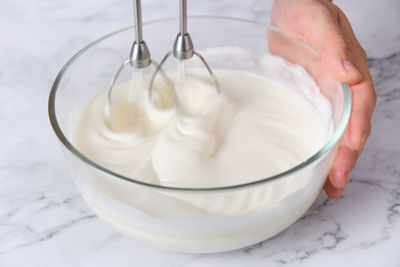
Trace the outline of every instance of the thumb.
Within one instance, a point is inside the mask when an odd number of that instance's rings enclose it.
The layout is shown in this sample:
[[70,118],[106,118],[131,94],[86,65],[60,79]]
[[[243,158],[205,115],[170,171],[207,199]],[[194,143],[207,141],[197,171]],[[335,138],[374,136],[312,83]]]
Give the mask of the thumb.
[[338,18],[329,17],[322,17],[314,23],[308,28],[308,34],[305,34],[305,40],[303,41],[309,42],[316,47],[320,54],[324,66],[330,74],[337,80],[351,84],[355,84],[361,82],[361,74],[355,66],[350,52],[350,48],[344,39],[344,35],[338,23]]
[[337,80],[351,84],[358,84],[361,80],[361,74],[354,65],[353,60],[349,55],[349,49],[342,35],[337,32],[333,32],[324,38],[326,41],[317,45],[316,44],[317,48],[320,52],[322,62],[325,67],[330,74]]

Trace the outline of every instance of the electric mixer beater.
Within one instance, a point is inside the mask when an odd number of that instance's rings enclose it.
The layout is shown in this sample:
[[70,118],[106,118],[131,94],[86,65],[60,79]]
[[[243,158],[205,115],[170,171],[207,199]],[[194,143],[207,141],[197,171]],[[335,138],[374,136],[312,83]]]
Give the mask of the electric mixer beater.
[[[115,74],[108,89],[106,110],[105,111],[105,117],[111,129],[115,130],[118,123],[113,111],[114,110],[112,98],[113,89],[117,86],[117,81],[123,69],[129,65],[134,69],[131,80],[131,88],[133,83],[139,84],[143,87],[143,80],[151,76],[148,88],[149,92],[148,96],[151,102],[153,95],[153,86],[158,75],[160,73],[164,81],[163,88],[168,87],[173,90],[173,97],[177,106],[179,106],[179,101],[177,101],[177,88],[180,88],[186,78],[185,63],[194,56],[198,58],[204,66],[213,81],[216,93],[219,94],[219,87],[218,82],[210,67],[204,58],[199,52],[195,51],[192,40],[187,30],[187,0],[180,0],[180,31],[177,36],[172,50],[167,53],[159,64],[156,63],[150,59],[150,52],[143,38],[141,10],[141,0],[134,0],[135,40],[132,45],[129,58],[122,63]],[[174,84],[163,69],[164,64],[172,54],[180,63],[178,71],[178,77]],[[150,66],[155,66],[155,71],[150,75],[145,75],[144,70],[148,70]],[[128,117],[134,117],[131,115],[123,114]],[[193,103],[186,103],[190,106]],[[143,88],[138,88],[142,90]]]
[[[133,0],[133,10],[135,26],[135,40],[131,47],[129,58],[120,65],[113,78],[108,89],[107,99],[107,103],[105,113],[106,118],[113,129],[112,123],[113,124],[112,94],[113,90],[116,86],[117,81],[122,71],[126,66],[131,65],[135,72],[139,72],[144,69],[149,67],[152,64],[158,68],[157,64],[151,60],[149,50],[146,43],[143,39],[142,24],[141,7],[141,0]],[[132,77],[131,84],[136,77],[132,72]],[[139,73],[139,76],[142,76],[142,73]]]
[[191,38],[187,30],[187,0],[180,0],[180,31],[177,36],[174,43],[173,49],[168,52],[164,57],[158,66],[152,77],[150,81],[149,90],[150,100],[152,96],[153,85],[155,78],[159,72],[161,72],[163,66],[169,57],[173,54],[176,59],[180,60],[184,69],[184,61],[190,59],[195,55],[202,63],[212,78],[216,90],[219,95],[220,91],[218,81],[216,77],[212,71],[210,67],[202,55],[194,49],[194,46]]

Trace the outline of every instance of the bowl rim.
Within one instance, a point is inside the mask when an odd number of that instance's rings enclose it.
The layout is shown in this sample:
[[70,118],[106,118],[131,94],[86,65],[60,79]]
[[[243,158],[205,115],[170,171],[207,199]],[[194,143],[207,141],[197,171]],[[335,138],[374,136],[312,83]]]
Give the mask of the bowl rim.
[[[282,178],[287,177],[309,165],[319,159],[329,151],[340,139],[347,126],[350,117],[351,107],[351,95],[349,87],[346,83],[340,82],[343,90],[344,102],[343,114],[337,128],[330,139],[322,148],[309,158],[297,165],[285,171],[266,178],[259,179],[254,181],[245,183],[219,187],[201,187],[197,188],[185,187],[166,186],[144,182],[139,180],[124,176],[106,168],[94,162],[79,152],[79,150],[72,145],[59,126],[55,110],[55,107],[57,90],[64,74],[75,61],[84,53],[94,45],[112,36],[134,28],[133,24],[132,26],[125,27],[104,35],[85,46],[72,56],[63,66],[57,75],[51,88],[48,101],[48,113],[51,125],[56,135],[63,145],[75,156],[89,166],[118,179],[133,183],[137,185],[151,189],[170,191],[193,192],[204,192],[227,191],[241,189],[255,186],[261,184],[267,183]],[[197,16],[189,16],[188,19],[213,19],[230,20],[248,23],[263,27],[268,30],[272,30],[284,34],[282,30],[275,26],[247,19],[225,16],[195,15]],[[159,19],[153,20],[143,23],[143,25],[148,25],[172,20],[176,20],[180,17],[167,17]],[[318,52],[311,44],[301,41],[303,43]]]

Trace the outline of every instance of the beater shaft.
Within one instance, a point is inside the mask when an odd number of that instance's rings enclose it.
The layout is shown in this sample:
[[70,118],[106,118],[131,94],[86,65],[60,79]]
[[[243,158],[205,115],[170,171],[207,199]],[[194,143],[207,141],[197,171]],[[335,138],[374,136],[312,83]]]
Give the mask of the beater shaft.
[[187,33],[187,1],[185,0],[181,0],[180,3],[180,33],[183,35]]
[[146,44],[143,40],[142,25],[141,4],[141,0],[133,0],[134,4],[134,8],[135,32],[136,39],[133,44],[131,49],[130,56],[130,63],[133,67],[138,68],[144,68],[150,65],[151,63],[149,50]]
[[142,25],[142,18],[141,5],[141,1],[139,0],[134,0],[133,10],[134,15],[135,29],[136,41],[139,43],[143,42]]

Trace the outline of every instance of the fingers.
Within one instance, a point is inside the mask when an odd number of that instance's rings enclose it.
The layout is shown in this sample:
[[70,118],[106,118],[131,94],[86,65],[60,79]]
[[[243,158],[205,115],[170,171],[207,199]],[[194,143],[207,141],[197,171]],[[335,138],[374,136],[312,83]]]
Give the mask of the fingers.
[[[347,185],[350,174],[356,163],[357,159],[360,154],[371,131],[371,126],[370,122],[376,102],[376,95],[371,77],[368,69],[367,60],[367,55],[358,42],[354,34],[349,22],[341,10],[337,7],[337,19],[336,24],[326,31],[330,36],[329,42],[324,43],[314,40],[315,45],[320,51],[322,62],[330,74],[339,80],[350,84],[350,88],[352,96],[352,107],[350,121],[330,172],[328,181],[325,189],[329,197],[333,198],[337,198],[342,194],[343,188]],[[339,66],[342,62],[343,66]]]
[[329,174],[330,183],[337,188],[344,188],[348,181],[351,170],[355,167],[356,161],[362,150],[371,131],[371,125],[370,123],[372,114],[376,101],[376,97],[373,88],[372,82],[368,79],[359,84],[351,87],[352,95],[352,108],[350,120],[342,141],[337,153],[336,157]]
[[363,75],[363,81],[358,84],[350,86],[352,97],[352,107],[350,120],[337,153],[336,157],[329,174],[329,181],[332,186],[339,189],[344,188],[348,182],[350,173],[354,167],[357,159],[360,154],[371,131],[371,126],[370,122],[376,100],[376,96],[370,76],[366,64],[362,65],[362,58],[357,58],[356,63],[362,71]]
[[350,120],[341,144],[338,150],[336,157],[329,174],[329,181],[332,186],[338,188],[344,188],[348,181],[350,173],[354,167],[357,159],[360,154],[371,131],[371,125],[370,123],[372,114],[376,101],[376,96],[371,79],[369,79],[369,72],[367,76],[361,83],[351,86],[352,96],[352,108]]
[[371,119],[376,103],[376,95],[371,76],[368,69],[367,60],[367,56],[357,40],[352,30],[349,22],[341,10],[338,8],[339,19],[338,21],[343,30],[343,36],[347,41],[351,50],[356,68],[360,71],[361,77],[361,81],[355,84],[351,84],[350,88],[352,96],[352,107],[350,120],[346,131],[344,135],[342,143],[330,172],[329,179],[331,185],[337,188],[343,188],[346,184],[349,178],[349,174],[354,167],[357,159],[360,154],[371,131]]
[[376,103],[376,94],[371,76],[368,69],[367,56],[365,52],[357,40],[352,30],[349,22],[341,10],[339,10],[339,23],[343,26],[344,37],[349,43],[352,49],[352,53],[354,56],[356,66],[362,75],[362,79],[360,83],[350,85],[352,96],[352,105],[351,118],[349,124],[348,131],[350,132],[350,136],[345,139],[346,145],[350,148],[359,152],[360,153],[371,131],[371,125],[370,123]]

